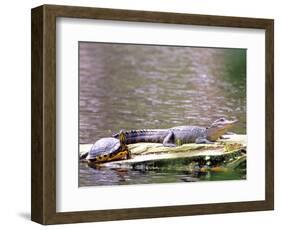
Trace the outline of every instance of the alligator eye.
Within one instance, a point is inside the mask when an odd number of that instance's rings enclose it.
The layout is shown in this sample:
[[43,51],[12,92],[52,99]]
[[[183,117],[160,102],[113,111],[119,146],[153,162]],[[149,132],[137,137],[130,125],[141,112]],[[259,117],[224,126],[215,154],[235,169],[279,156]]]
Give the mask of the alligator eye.
[[224,120],[225,122],[225,118],[220,118],[219,121],[223,122]]

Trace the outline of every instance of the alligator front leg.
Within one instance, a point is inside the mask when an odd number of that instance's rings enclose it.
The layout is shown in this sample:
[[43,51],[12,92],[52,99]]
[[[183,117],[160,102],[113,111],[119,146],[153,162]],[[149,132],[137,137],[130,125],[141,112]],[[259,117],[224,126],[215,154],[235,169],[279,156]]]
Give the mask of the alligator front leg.
[[215,143],[208,140],[205,138],[200,137],[196,139],[195,142],[197,144],[213,144]]
[[170,129],[168,134],[165,138],[163,142],[163,145],[166,147],[175,147],[176,145],[177,144],[171,143],[174,138],[174,134]]

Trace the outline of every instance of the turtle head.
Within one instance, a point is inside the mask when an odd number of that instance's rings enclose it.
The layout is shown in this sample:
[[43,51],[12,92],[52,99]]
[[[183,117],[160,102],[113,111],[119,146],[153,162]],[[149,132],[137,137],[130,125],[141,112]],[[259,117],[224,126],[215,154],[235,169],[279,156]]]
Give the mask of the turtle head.
[[208,127],[207,128],[207,136],[208,140],[215,141],[222,135],[224,134],[238,122],[238,120],[228,120],[224,118],[220,118],[216,120]]
[[127,144],[126,143],[126,132],[123,128],[121,131],[120,129],[119,136],[120,144],[123,145]]

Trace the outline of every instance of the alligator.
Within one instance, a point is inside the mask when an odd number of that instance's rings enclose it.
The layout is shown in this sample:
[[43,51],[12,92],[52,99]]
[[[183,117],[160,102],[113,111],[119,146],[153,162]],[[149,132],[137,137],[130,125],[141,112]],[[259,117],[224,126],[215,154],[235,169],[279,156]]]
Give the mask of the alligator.
[[[126,144],[131,144],[135,143],[144,142],[163,143],[164,146],[168,147],[172,147],[188,143],[207,144],[212,144],[225,134],[226,134],[228,130],[234,126],[234,124],[238,122],[238,120],[228,120],[224,118],[221,118],[214,121],[209,127],[189,126],[180,126],[174,127],[167,129],[155,129],[133,130],[125,131],[126,139]],[[119,138],[119,133],[113,135],[114,138]]]

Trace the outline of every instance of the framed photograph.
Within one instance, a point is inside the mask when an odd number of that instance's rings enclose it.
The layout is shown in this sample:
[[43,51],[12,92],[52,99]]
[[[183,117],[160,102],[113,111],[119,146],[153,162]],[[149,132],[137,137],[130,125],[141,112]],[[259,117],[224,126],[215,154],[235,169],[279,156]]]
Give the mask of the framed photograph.
[[268,210],[273,210],[274,206],[274,56],[274,21],[270,19],[249,18],[139,11],[51,5],[44,5],[32,9],[32,187],[31,219],[42,224],[51,224],[163,217]]

